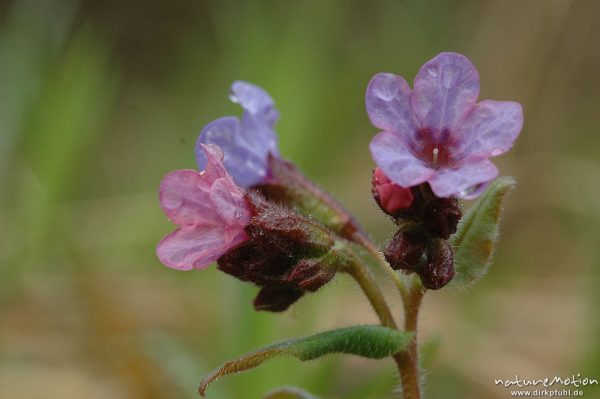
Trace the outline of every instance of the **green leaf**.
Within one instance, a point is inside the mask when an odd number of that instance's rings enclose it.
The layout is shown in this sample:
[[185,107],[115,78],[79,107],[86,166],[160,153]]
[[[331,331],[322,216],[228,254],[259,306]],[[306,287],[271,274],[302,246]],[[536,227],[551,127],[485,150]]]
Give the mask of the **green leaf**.
[[292,387],[281,387],[283,388],[278,388],[271,391],[267,393],[264,397],[264,399],[318,399],[318,398],[307,392],[298,388]]
[[490,184],[486,191],[464,217],[458,227],[457,233],[449,240],[454,249],[454,262],[456,274],[452,282],[453,286],[458,287],[470,286],[484,276],[490,264],[499,232],[499,225],[502,209],[502,202],[508,192],[515,187],[516,183],[512,177],[500,177]]
[[371,326],[367,325],[343,328],[324,332],[307,337],[277,343],[247,354],[238,359],[229,361],[203,378],[199,388],[199,393],[204,397],[206,389],[211,382],[220,377],[229,374],[244,371],[258,366],[267,360],[284,355],[295,357],[303,361],[316,359],[325,355],[335,353],[351,354],[372,359],[380,359],[390,356],[403,350],[411,340],[412,334],[380,326]]

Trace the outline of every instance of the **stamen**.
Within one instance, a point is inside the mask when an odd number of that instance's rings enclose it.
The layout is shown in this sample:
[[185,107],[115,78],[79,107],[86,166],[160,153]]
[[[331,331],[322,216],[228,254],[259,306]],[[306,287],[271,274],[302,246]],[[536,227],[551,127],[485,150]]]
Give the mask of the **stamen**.
[[433,155],[432,164],[437,167],[438,159],[439,150],[436,146],[433,150]]

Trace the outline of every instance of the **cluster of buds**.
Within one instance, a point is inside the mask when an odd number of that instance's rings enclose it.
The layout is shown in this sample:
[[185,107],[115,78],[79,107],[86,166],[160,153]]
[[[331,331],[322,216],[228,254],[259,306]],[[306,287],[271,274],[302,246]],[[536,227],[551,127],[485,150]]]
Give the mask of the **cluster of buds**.
[[428,184],[423,184],[410,188],[404,188],[390,181],[378,167],[373,173],[372,188],[373,197],[383,211],[392,217],[399,229],[384,249],[384,257],[395,270],[402,270],[419,274],[424,287],[431,289],[437,289],[441,288],[450,282],[454,276],[453,252],[446,240],[455,232],[462,215],[460,206],[456,198],[440,198],[434,194]]
[[245,228],[248,238],[243,244],[229,251],[219,258],[217,262],[220,270],[241,280],[251,282],[261,287],[259,292],[253,303],[256,310],[265,310],[277,312],[285,310],[307,292],[314,292],[330,281],[343,263],[335,247],[335,239],[331,232],[319,223],[288,208],[279,206],[267,200],[254,189],[246,193],[246,200],[251,206],[253,216]]

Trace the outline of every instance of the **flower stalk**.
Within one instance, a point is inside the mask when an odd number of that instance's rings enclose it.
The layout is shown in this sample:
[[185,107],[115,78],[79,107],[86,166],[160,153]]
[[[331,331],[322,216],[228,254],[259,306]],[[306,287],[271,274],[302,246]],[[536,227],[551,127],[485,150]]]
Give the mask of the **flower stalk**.
[[418,342],[417,333],[418,317],[421,304],[425,291],[419,279],[414,277],[407,296],[404,301],[404,308],[405,318],[404,331],[413,333],[413,336],[406,350],[398,354],[399,359],[398,363],[403,387],[404,399],[420,399],[420,384],[419,365]]
[[[404,394],[404,399],[420,399],[420,383],[417,340],[417,332],[418,316],[421,303],[425,291],[418,278],[412,278],[410,287],[406,287],[404,282],[389,265],[385,268],[397,277],[397,285],[402,295],[405,317],[404,332],[413,333],[412,339],[405,350],[393,356],[401,376],[402,390]],[[351,263],[346,271],[358,284],[368,299],[383,326],[398,330],[400,330],[394,318],[379,286],[370,272],[364,265],[357,261]],[[382,264],[387,262],[382,258]]]

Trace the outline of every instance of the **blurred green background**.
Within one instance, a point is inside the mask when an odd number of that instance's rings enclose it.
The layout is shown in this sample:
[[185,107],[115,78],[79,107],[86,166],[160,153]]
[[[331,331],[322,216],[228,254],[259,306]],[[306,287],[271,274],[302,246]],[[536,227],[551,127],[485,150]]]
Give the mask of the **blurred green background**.
[[[525,107],[525,127],[513,151],[496,160],[503,174],[515,175],[520,187],[509,199],[497,258],[487,278],[472,290],[429,292],[420,319],[429,398],[456,399],[507,398],[508,390],[494,386],[493,379],[580,374],[600,379],[600,222],[600,2],[594,0],[326,1],[235,1],[231,0],[103,1],[16,0],[0,2],[0,398],[195,398],[200,376],[223,361],[271,341],[345,325],[376,322],[359,290],[344,275],[283,314],[253,313],[249,302],[257,290],[211,268],[201,272],[177,272],[160,265],[153,251],[159,239],[174,228],[159,209],[156,190],[163,175],[173,169],[194,168],[193,145],[202,125],[222,115],[241,113],[226,97],[231,81],[242,78],[263,86],[272,94],[283,116],[277,126],[283,155],[295,161],[312,178],[339,197],[381,244],[389,237],[392,228],[370,199],[371,160],[366,146],[375,132],[364,111],[363,93],[371,76],[380,71],[396,72],[411,81],[421,64],[443,50],[465,53],[480,70],[482,99],[517,100]],[[299,385],[326,399],[394,398],[396,379],[393,363],[332,356],[312,364],[283,359],[251,372],[222,379],[209,389],[209,398],[257,398],[278,385]],[[389,297],[400,315],[397,293],[388,285]],[[600,389],[585,389],[585,398],[600,398]]]

